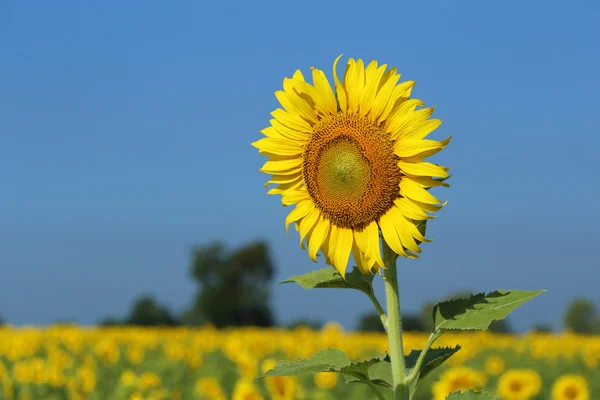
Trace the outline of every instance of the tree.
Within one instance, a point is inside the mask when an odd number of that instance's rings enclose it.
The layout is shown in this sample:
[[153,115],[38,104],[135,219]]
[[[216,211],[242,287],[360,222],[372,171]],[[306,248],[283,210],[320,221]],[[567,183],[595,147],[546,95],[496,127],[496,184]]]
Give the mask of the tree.
[[192,307],[185,315],[185,321],[194,324],[208,322],[218,327],[253,325],[258,326],[271,326],[275,322],[269,305],[271,281],[274,274],[274,267],[270,257],[268,246],[265,242],[254,242],[232,252],[227,251],[221,243],[214,243],[208,246],[195,248],[193,252],[191,271],[192,278],[198,283],[199,290]]
[[306,327],[310,328],[314,330],[318,330],[322,328],[323,324],[323,322],[321,321],[309,319],[302,318],[291,321],[284,326],[288,329],[294,329],[300,327]]
[[509,319],[503,319],[505,320],[501,320],[493,321],[490,325],[488,329],[490,332],[497,333],[508,334],[513,333],[513,330],[511,325],[508,320]]
[[569,305],[564,315],[563,322],[565,327],[572,330],[577,333],[586,334],[599,333],[600,320],[597,314],[597,309],[594,303],[588,299],[579,298],[572,301]]
[[357,325],[357,330],[367,332],[371,331],[372,332],[386,332],[383,326],[380,318],[377,313],[365,313],[360,316]]
[[149,326],[173,326],[179,324],[177,320],[166,307],[158,303],[153,296],[145,295],[140,297],[135,301],[129,314],[124,323],[128,325]]

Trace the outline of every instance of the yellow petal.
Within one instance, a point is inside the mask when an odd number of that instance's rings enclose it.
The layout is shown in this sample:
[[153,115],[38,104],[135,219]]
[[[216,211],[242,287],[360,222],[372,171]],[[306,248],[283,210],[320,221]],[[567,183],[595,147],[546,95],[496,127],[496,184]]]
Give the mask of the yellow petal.
[[269,190],[267,194],[271,195],[278,194],[283,194],[288,191],[293,190],[294,190],[300,187],[303,181],[304,180],[300,177],[299,176],[296,180],[288,183],[282,184]]
[[266,162],[260,170],[262,172],[269,174],[282,174],[286,171],[289,171],[301,165],[303,161],[302,157],[293,157],[279,158],[273,157]]
[[406,252],[405,252],[395,227],[393,212],[389,210],[379,218],[379,226],[383,235],[384,239],[390,248],[396,253],[401,255],[406,256]]
[[441,141],[417,139],[408,139],[400,138],[394,143],[395,154],[403,158],[418,156],[424,158],[423,154],[432,155],[445,148],[451,140],[451,135],[449,137]]
[[341,112],[345,113],[347,109],[347,96],[346,91],[344,87],[340,81],[338,77],[336,69],[337,69],[337,64],[342,55],[341,53],[335,60],[333,64],[333,71],[335,90],[337,95],[337,99]]
[[285,77],[283,85],[286,96],[290,103],[293,108],[290,112],[299,115],[308,121],[313,123],[317,122],[317,118],[315,113],[315,109],[304,98],[300,96],[298,91],[294,88],[298,85],[300,85],[305,82],[298,80],[286,78]]
[[286,111],[283,109],[279,108],[270,113],[274,118],[282,124],[297,131],[302,132],[311,132],[312,128],[310,124],[306,121],[300,117],[292,113]]
[[272,128],[276,130],[279,136],[285,139],[292,140],[300,144],[305,144],[308,140],[309,136],[307,132],[301,132],[287,126],[283,124],[279,121],[275,119],[271,119],[270,122],[272,124]]
[[321,214],[320,209],[314,208],[308,215],[301,220],[299,226],[300,244],[302,249],[305,250],[303,243],[304,239],[308,234],[312,230],[316,224]]
[[363,94],[363,98],[361,102],[360,115],[363,116],[367,115],[371,110],[373,103],[378,91],[380,82],[387,66],[385,63],[377,68],[377,64],[374,60],[369,66],[366,71],[366,78],[365,89]]
[[436,180],[430,177],[418,176],[407,175],[409,179],[410,179],[418,183],[422,186],[426,188],[438,187],[441,186],[446,187],[450,187],[450,185],[444,181]]
[[286,156],[292,156],[297,155],[302,153],[304,149],[295,142],[290,140],[270,138],[264,138],[252,143],[252,147],[253,146],[259,149],[259,153],[263,154],[267,153]]
[[368,258],[358,247],[355,242],[352,247],[352,253],[357,267],[361,273],[366,275],[370,273],[371,269],[367,262],[369,262]]
[[425,211],[430,212],[437,212],[447,204],[447,201],[439,205],[434,205],[420,202],[413,199],[408,199],[412,202]]
[[324,72],[316,68],[312,67],[312,74],[313,84],[315,88],[318,92],[322,102],[323,106],[332,114],[337,113],[337,105],[335,95],[330,85]]
[[283,205],[291,205],[296,204],[304,200],[309,200],[311,199],[310,195],[306,189],[302,189],[298,190],[293,190],[282,193],[282,201]]
[[298,173],[290,175],[273,175],[266,184],[283,184],[292,182],[297,180],[298,179],[302,179],[302,175],[300,171]]
[[443,178],[447,178],[449,175],[445,168],[435,164],[427,162],[421,162],[413,163],[402,161],[398,161],[398,165],[402,171],[409,175],[422,176],[438,177]]
[[386,106],[380,117],[378,122],[382,122],[388,119],[404,102],[408,101],[412,88],[416,82],[413,81],[405,81],[394,87],[392,93],[389,98],[387,102]]
[[329,243],[329,249],[331,253],[331,260],[334,267],[342,276],[344,279],[347,265],[353,242],[353,236],[352,229],[339,227],[332,224]]
[[379,232],[379,228],[376,222],[372,221],[365,229],[367,235],[368,247],[368,251],[369,257],[373,258],[377,270],[379,266],[386,268],[381,257],[380,239]]
[[416,107],[425,105],[422,101],[417,99],[411,99],[402,103],[390,116],[388,120],[386,120],[386,131],[390,133],[392,139],[396,140],[402,134],[402,130],[411,123],[418,121],[424,121],[428,118],[423,118],[429,116],[433,113],[433,108],[427,108],[415,111]]
[[433,205],[437,205],[441,202],[432,195],[419,184],[405,177],[406,178],[401,179],[400,185],[400,191],[403,196],[424,203]]
[[290,212],[286,218],[285,224],[286,226],[286,233],[289,237],[289,224],[297,221],[309,214],[315,207],[312,200],[305,200],[298,203],[296,207]]
[[411,201],[405,198],[398,198],[393,201],[398,209],[402,215],[413,220],[424,220],[436,218],[427,214],[419,207]]
[[309,256],[313,262],[317,262],[316,256],[318,252],[321,248],[329,234],[330,229],[330,225],[329,221],[321,216],[315,227],[312,232],[309,240],[308,241],[308,252]]
[[[373,102],[370,115],[373,120],[378,120],[381,115],[387,106],[388,102],[396,84],[400,77],[400,74],[391,74],[391,75],[379,90]],[[385,76],[381,79],[385,79]]]
[[423,121],[407,126],[400,135],[399,137],[403,137],[413,139],[423,139],[440,126],[442,122],[440,119],[428,119],[430,120]]
[[357,112],[364,88],[365,80],[365,74],[363,61],[359,58],[356,62],[351,58],[348,63],[348,70],[345,76],[344,86],[345,86],[348,98],[348,109],[352,112]]
[[392,206],[389,211],[392,216],[395,228],[402,244],[404,248],[417,253],[421,252],[413,237],[411,233],[410,225],[415,226],[413,224],[404,218],[404,217],[396,206]]

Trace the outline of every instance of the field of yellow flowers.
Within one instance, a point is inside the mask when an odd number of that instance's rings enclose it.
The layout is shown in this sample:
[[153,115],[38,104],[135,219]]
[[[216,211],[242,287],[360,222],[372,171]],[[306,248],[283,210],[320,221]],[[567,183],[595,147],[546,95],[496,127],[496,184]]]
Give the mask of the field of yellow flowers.
[[[307,357],[319,350],[331,347],[341,348],[353,359],[365,358],[387,351],[387,339],[383,334],[351,332],[345,332],[337,324],[329,324],[319,331],[303,328],[293,330],[259,329],[252,328],[221,331],[209,327],[154,329],[132,328],[90,328],[71,326],[56,326],[45,328],[0,327],[0,399],[7,399],[213,399],[255,400],[262,399],[372,399],[368,388],[357,384],[344,384],[344,377],[333,373],[322,373],[315,376],[281,377],[253,380],[256,375],[272,366],[277,360]],[[462,349],[441,368],[424,381],[418,392],[417,399],[443,399],[453,390],[470,387],[483,388],[506,399],[600,399],[600,337],[587,337],[568,334],[527,334],[522,336],[496,335],[488,333],[444,335],[437,346],[461,345]],[[423,347],[428,335],[407,333],[405,340],[406,352]]]

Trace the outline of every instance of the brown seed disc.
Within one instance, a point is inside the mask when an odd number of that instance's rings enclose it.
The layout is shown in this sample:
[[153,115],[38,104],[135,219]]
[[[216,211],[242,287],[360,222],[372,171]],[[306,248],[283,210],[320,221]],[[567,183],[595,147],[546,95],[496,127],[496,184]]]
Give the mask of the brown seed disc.
[[394,154],[392,141],[382,128],[367,118],[352,114],[338,113],[322,120],[315,125],[303,154],[303,174],[306,187],[316,205],[330,221],[339,227],[362,229],[389,210],[399,194],[398,184],[401,178],[401,171],[397,165],[399,158]]

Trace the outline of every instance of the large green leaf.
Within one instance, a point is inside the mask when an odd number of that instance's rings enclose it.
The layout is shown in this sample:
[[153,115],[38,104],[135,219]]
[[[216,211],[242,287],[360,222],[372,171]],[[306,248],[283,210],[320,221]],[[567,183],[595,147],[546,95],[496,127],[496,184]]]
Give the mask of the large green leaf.
[[501,397],[493,396],[485,392],[477,392],[473,390],[471,390],[464,392],[456,391],[450,394],[445,400],[501,400]]
[[[461,348],[460,346],[454,347],[432,348],[427,352],[419,369],[419,379],[421,379],[428,375],[428,374],[447,360]],[[421,350],[414,350],[406,357],[405,362],[407,370],[407,374],[410,374],[415,367],[418,359],[422,352]]]
[[259,378],[273,376],[288,376],[314,374],[320,372],[337,372],[349,375],[359,380],[369,380],[368,372],[370,367],[381,362],[388,356],[385,354],[365,360],[352,362],[344,352],[338,349],[327,349],[317,353],[307,359],[300,359],[292,361],[286,361],[277,363],[272,369],[257,377]]
[[491,322],[503,319],[512,311],[519,306],[541,294],[545,290],[535,291],[522,291],[513,290],[509,291],[495,291],[488,294],[481,293],[465,299],[456,299],[440,303],[435,306],[433,310],[434,332],[439,333],[455,330],[484,330],[488,328]]
[[347,355],[342,351],[338,349],[328,349],[316,353],[307,359],[301,359],[290,361],[285,361],[277,363],[272,369],[257,377],[259,378],[273,376],[290,376],[312,374],[320,372],[339,372],[343,368],[349,366],[351,362]]
[[389,357],[386,352],[378,357],[372,358],[371,359],[356,363],[354,367],[347,371],[351,372],[356,371],[362,376],[358,378],[356,374],[349,374],[345,376],[346,383],[351,383],[364,382],[365,378],[377,385],[389,388],[393,388],[393,379],[391,369],[391,365]]
[[295,282],[305,289],[322,288],[349,288],[359,290],[369,294],[373,291],[372,287],[373,275],[370,274],[364,275],[355,267],[352,272],[346,275],[346,279],[342,278],[338,271],[332,268],[324,268],[301,275],[291,277],[279,283],[288,283]]

